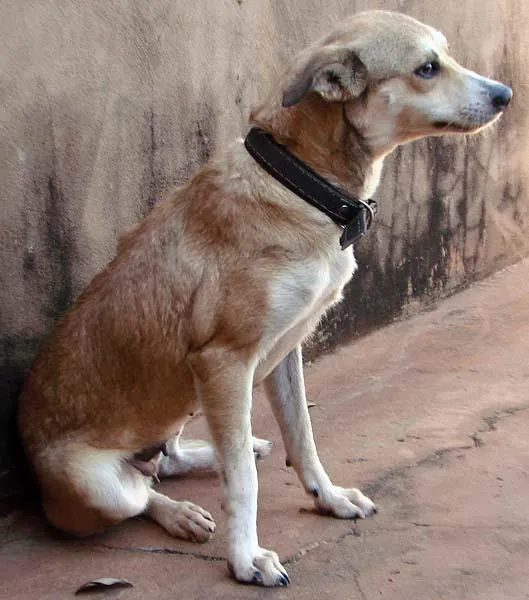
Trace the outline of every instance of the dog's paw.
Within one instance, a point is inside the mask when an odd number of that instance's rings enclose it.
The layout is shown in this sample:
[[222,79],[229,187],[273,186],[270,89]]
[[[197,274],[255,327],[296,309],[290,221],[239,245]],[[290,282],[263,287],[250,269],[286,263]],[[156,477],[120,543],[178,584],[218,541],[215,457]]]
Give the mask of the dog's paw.
[[216,529],[215,523],[210,513],[206,511],[199,506],[186,501],[174,502],[163,520],[162,525],[169,533],[175,537],[201,543],[208,541]]
[[363,519],[377,512],[377,507],[372,501],[359,490],[355,488],[346,489],[334,485],[331,490],[317,496],[315,502],[319,512],[322,514],[329,515],[344,519],[354,519],[359,518]]
[[248,561],[240,561],[228,562],[228,567],[231,574],[236,580],[242,583],[271,587],[276,586],[287,586],[290,582],[289,576],[284,568],[281,564],[278,556],[275,552],[267,550],[263,548],[259,548],[255,555]]
[[260,460],[267,456],[270,452],[272,447],[272,442],[264,439],[256,438],[258,437],[253,437],[253,448],[254,456],[256,460]]

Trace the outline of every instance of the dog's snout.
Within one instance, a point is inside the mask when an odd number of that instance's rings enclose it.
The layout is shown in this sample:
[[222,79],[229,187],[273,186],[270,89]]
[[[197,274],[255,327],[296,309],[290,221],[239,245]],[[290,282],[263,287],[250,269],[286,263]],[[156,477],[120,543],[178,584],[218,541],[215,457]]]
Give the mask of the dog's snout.
[[492,103],[494,107],[499,111],[503,111],[508,105],[512,99],[513,93],[511,88],[505,85],[501,84],[496,84],[491,91]]

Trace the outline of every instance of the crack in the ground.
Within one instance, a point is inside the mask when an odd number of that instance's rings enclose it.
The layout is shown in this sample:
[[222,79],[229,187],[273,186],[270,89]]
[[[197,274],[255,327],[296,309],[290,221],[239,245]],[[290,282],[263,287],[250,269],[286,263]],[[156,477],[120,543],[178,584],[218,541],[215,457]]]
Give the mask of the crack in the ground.
[[483,446],[485,442],[479,437],[480,433],[492,432],[497,430],[498,422],[503,419],[514,415],[529,409],[529,405],[523,405],[521,406],[511,407],[495,410],[492,415],[481,417],[481,421],[485,424],[468,436],[474,443],[435,450],[426,456],[414,462],[395,468],[391,468],[387,470],[380,476],[372,482],[364,486],[364,491],[368,496],[377,494],[380,489],[392,479],[396,479],[403,476],[413,469],[430,464],[433,464],[446,455],[451,453],[474,449]]
[[349,537],[354,536],[360,536],[361,534],[359,529],[355,526],[354,528],[342,533],[336,537],[311,543],[300,549],[283,561],[283,564],[288,565],[294,564],[310,552],[317,549],[322,546],[327,545],[337,544]]
[[473,441],[475,447],[480,447],[484,445],[484,441],[479,436],[480,433],[485,433],[497,431],[498,422],[503,419],[529,409],[528,405],[521,405],[523,406],[511,407],[494,411],[492,415],[485,416],[481,419],[485,425],[485,427],[481,427],[470,436]]
[[[206,561],[223,561],[227,559],[221,556],[204,554],[165,547],[133,546],[118,546],[104,543],[102,544],[90,544],[89,547],[93,549],[98,549],[138,553],[169,554],[192,557]],[[361,535],[357,527],[353,529],[344,532],[337,537],[311,543],[301,548],[284,560],[283,559],[282,564],[287,565],[295,564],[305,555],[321,546],[329,544],[329,545],[339,543],[347,537]]]
[[358,592],[359,592],[362,599],[363,600],[367,600],[367,597],[364,591],[361,586],[359,579],[359,577],[356,573],[353,577],[353,579],[357,588]]
[[479,433],[475,433],[470,436],[473,442],[475,448],[477,448],[483,446],[484,444],[483,440],[479,437]]
[[117,546],[109,544],[96,544],[88,546],[91,548],[97,548],[107,550],[139,553],[168,554],[191,557],[207,561],[223,561],[227,558],[219,556],[203,554],[196,552],[179,550],[179,549],[163,547],[135,546]]

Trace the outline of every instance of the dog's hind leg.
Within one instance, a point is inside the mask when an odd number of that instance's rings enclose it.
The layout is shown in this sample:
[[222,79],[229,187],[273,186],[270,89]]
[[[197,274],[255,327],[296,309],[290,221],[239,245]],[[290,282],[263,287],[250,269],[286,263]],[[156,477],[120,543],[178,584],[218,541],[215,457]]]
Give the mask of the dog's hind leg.
[[[206,441],[198,440],[182,440],[181,437],[183,427],[178,434],[169,440],[166,444],[166,454],[160,457],[158,463],[158,476],[160,478],[186,475],[191,472],[218,471],[218,463],[213,446]],[[254,457],[258,460],[263,458],[268,455],[271,449],[272,445],[271,441],[253,437],[253,447]]]
[[201,508],[189,502],[176,502],[151,489],[152,478],[144,475],[127,460],[122,451],[99,449],[84,447],[73,448],[56,449],[40,459],[36,465],[43,485],[43,505],[48,518],[56,527],[77,536],[86,536],[134,516],[145,514],[162,526],[173,536],[200,542],[207,541],[216,528],[211,515]]
[[158,477],[162,478],[169,477],[186,475],[191,472],[216,471],[216,461],[214,449],[210,444],[202,440],[181,440],[181,435],[183,431],[183,426],[177,435],[167,441],[165,445],[165,453],[161,455],[158,461]]
[[83,445],[68,443],[48,448],[37,457],[35,468],[42,487],[42,497],[44,510],[51,523],[60,529],[77,536],[85,536],[95,533],[129,518],[143,513],[148,505],[151,479],[144,476],[124,460],[123,451],[94,448]]

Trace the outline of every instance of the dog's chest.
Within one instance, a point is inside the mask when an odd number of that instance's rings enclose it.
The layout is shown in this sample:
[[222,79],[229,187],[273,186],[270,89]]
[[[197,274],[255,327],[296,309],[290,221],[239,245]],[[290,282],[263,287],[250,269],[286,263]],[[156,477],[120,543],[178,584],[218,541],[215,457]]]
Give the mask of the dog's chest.
[[[310,259],[290,264],[277,274],[270,291],[269,300],[269,310],[266,328],[267,332],[267,341],[273,345],[283,337],[303,323],[314,324],[329,307],[340,300],[343,288],[350,279],[356,268],[356,262],[351,248],[341,252],[339,246],[330,258],[316,260]],[[305,337],[310,331],[300,332],[301,338]]]

